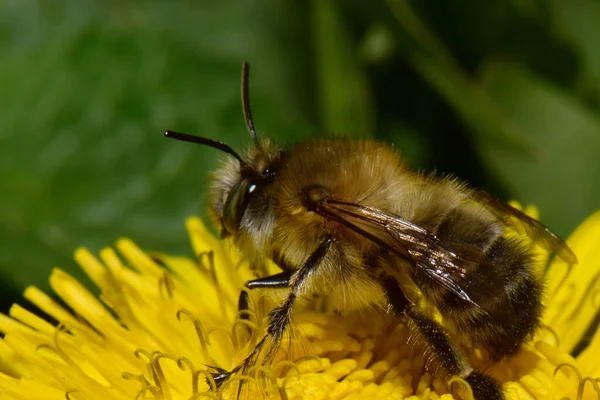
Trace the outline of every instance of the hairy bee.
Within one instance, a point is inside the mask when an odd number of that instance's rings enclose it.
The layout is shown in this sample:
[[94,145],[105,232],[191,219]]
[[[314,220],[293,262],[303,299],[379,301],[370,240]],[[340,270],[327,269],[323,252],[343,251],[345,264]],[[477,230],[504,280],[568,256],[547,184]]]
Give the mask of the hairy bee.
[[[444,320],[474,344],[485,347],[494,361],[514,355],[540,324],[543,283],[534,271],[533,254],[528,243],[505,234],[510,230],[518,230],[571,264],[577,259],[564,242],[539,222],[483,192],[471,189],[457,180],[416,173],[406,167],[395,149],[372,140],[326,139],[309,140],[285,150],[257,138],[249,104],[248,87],[248,66],[244,62],[242,70],[242,102],[246,124],[255,144],[243,158],[226,144],[209,139],[168,131],[165,136],[214,147],[232,156],[216,174],[213,184],[211,209],[224,237],[231,236],[236,246],[254,263],[270,257],[284,272],[247,282],[246,288],[285,288],[289,292],[286,299],[271,312],[267,334],[245,360],[231,371],[218,370],[214,378],[219,385],[232,374],[244,369],[253,361],[267,340],[278,343],[291,320],[291,311],[297,298],[311,294],[326,294],[347,309],[376,303],[407,318],[413,335],[422,339],[435,361],[447,374],[460,376],[469,382],[477,399],[495,400],[504,399],[500,384],[493,378],[471,367],[442,326],[426,315],[405,292],[403,285],[407,278],[420,289],[425,300],[436,307]],[[248,293],[242,290],[239,300],[239,311],[248,310]]]

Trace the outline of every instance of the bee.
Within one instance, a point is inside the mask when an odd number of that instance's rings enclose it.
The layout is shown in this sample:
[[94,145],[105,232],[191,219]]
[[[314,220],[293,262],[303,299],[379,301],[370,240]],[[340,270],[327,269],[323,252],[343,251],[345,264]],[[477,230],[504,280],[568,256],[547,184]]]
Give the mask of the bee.
[[[576,256],[564,242],[541,223],[484,192],[472,189],[455,179],[410,171],[395,148],[373,140],[333,138],[306,140],[287,150],[257,137],[250,107],[248,84],[249,67],[245,62],[242,67],[242,106],[246,124],[254,144],[243,157],[226,144],[210,139],[169,131],[165,133],[167,137],[214,147],[231,156],[215,174],[212,184],[211,212],[224,237],[231,237],[236,247],[254,264],[270,259],[281,267],[282,273],[245,282],[246,289],[286,289],[287,297],[269,313],[268,330],[245,360],[230,371],[218,369],[214,376],[217,385],[250,366],[267,342],[273,343],[267,359],[290,325],[293,306],[298,298],[326,293],[341,310],[377,305],[407,319],[410,332],[423,343],[431,358],[447,375],[460,376],[470,385],[477,400],[500,400],[505,398],[499,382],[484,372],[474,369],[447,332],[449,326],[472,343],[487,350],[493,361],[514,355],[539,327],[542,308],[543,282],[535,271],[533,249],[523,237],[507,234],[511,231],[523,232],[532,240],[571,264],[577,263]],[[425,302],[439,310],[444,326],[428,315],[405,287],[407,280],[418,288]],[[249,310],[248,290],[241,290],[238,306],[240,312]]]

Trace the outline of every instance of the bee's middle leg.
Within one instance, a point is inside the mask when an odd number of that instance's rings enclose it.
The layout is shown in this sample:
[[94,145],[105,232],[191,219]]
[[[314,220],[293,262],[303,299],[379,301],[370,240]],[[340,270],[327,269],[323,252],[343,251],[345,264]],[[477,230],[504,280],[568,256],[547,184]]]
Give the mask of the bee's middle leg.
[[395,312],[402,315],[406,315],[409,319],[409,330],[421,338],[431,353],[433,360],[441,366],[447,374],[459,376],[469,383],[477,400],[501,400],[505,399],[499,383],[492,377],[473,369],[468,360],[461,354],[456,345],[446,333],[443,327],[423,313],[407,298],[394,277],[384,276],[380,281],[389,303]]

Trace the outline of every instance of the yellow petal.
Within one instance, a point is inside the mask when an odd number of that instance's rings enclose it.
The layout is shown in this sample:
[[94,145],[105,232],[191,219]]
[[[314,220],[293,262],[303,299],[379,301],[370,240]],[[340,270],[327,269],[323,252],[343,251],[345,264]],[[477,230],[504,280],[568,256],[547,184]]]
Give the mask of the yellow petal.
[[594,304],[594,297],[600,290],[600,257],[598,256],[600,239],[600,212],[596,212],[582,223],[568,239],[567,243],[579,258],[579,264],[570,266],[560,259],[553,260],[547,275],[548,294],[547,309],[544,319],[545,324],[552,327],[560,339],[560,348],[566,352],[570,352],[581,339],[583,334],[598,311],[598,304]]

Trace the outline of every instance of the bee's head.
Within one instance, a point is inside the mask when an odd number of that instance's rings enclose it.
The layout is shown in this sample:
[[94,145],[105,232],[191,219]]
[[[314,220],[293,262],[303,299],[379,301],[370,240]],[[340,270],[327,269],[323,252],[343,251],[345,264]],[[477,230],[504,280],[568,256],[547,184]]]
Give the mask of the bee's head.
[[259,221],[264,221],[269,211],[270,201],[267,187],[277,178],[278,168],[278,162],[282,152],[268,142],[264,142],[257,146],[252,147],[243,161],[229,159],[217,170],[213,173],[212,186],[212,192],[210,208],[213,217],[220,225],[221,237],[235,236],[243,225],[246,231],[256,228]]
[[232,156],[214,175],[213,191],[211,203],[211,209],[213,216],[221,225],[221,236],[226,237],[238,234],[244,216],[250,208],[256,214],[263,214],[266,205],[264,188],[275,179],[281,151],[267,141],[260,142],[256,135],[250,107],[248,89],[248,64],[244,62],[242,68],[242,103],[246,125],[255,145],[248,151],[247,157],[242,157],[227,144],[215,140],[169,131],[164,132],[166,137],[201,144],[218,149]]

